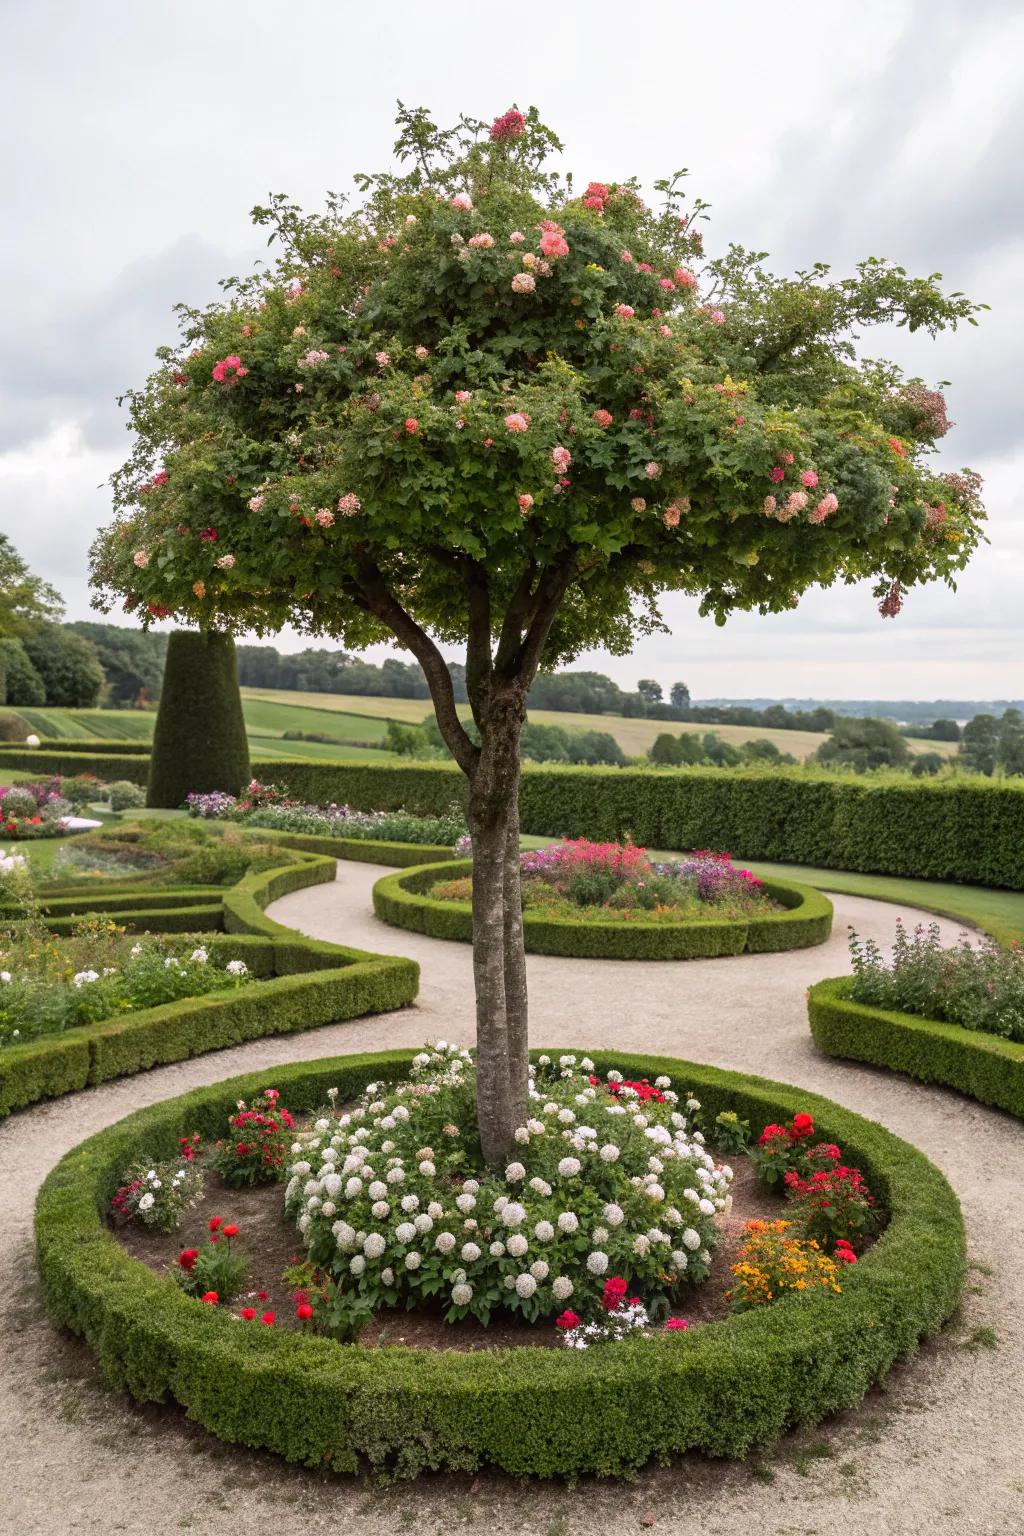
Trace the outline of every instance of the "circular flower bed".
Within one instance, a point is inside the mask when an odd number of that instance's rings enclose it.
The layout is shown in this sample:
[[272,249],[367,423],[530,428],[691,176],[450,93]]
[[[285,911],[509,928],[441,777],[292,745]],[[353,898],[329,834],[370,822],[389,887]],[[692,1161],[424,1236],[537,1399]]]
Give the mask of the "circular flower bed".
[[[593,844],[580,839],[521,855],[525,945],[528,951],[557,955],[602,958],[689,959],[806,947],[824,942],[831,932],[832,904],[821,892],[783,880],[762,881],[734,865],[728,855],[703,852],[659,864],[631,845]],[[391,924],[440,938],[472,941],[472,864],[460,861],[415,868],[380,880],[373,890],[376,915]]]
[[[698,1094],[706,1123],[722,1127],[736,1117],[765,1127],[757,1155],[778,1170],[805,1144],[803,1117],[812,1116],[816,1134],[837,1142],[889,1216],[884,1232],[856,1263],[839,1266],[844,1238],[836,1238],[832,1271],[815,1260],[811,1284],[765,1306],[757,1304],[758,1275],[791,1269],[793,1230],[754,1232],[742,1281],[750,1309],[700,1328],[628,1329],[602,1348],[459,1350],[374,1349],[237,1317],[216,1303],[212,1284],[193,1300],[183,1286],[132,1258],[105,1222],[128,1167],[148,1171],[200,1138],[216,1139],[239,1105],[266,1093],[265,1073],[231,1080],[144,1109],[71,1151],[49,1175],[37,1205],[37,1249],[47,1305],[55,1322],[82,1334],[100,1357],[106,1382],[145,1400],[173,1399],[220,1438],[277,1451],[292,1460],[354,1473],[368,1463],[398,1475],[491,1463],[516,1474],[624,1473],[650,1460],[697,1449],[713,1456],[741,1456],[791,1427],[850,1406],[956,1309],[965,1273],[964,1232],[956,1198],[939,1171],[911,1146],[832,1102],[777,1084],[679,1061],[594,1054],[594,1074],[606,1083],[613,1067],[638,1084],[668,1077]],[[404,1123],[393,1110],[415,1100],[416,1079],[384,1096],[369,1087],[416,1071],[410,1052],[308,1062],[275,1071],[273,1082],[294,1115],[318,1111],[335,1088],[342,1103],[366,1091],[367,1124],[312,1126],[325,1149],[337,1134],[353,1149]],[[596,1154],[564,1151],[587,1169],[587,1179],[551,1168],[560,1181],[578,1180],[577,1205],[619,1160],[601,1158],[602,1134]],[[580,1253],[574,1261],[584,1302],[620,1303]],[[525,1212],[507,1231],[522,1233],[529,1216],[536,1243],[562,1244],[569,1235],[536,1238],[542,1190],[515,1199]],[[354,1209],[372,1197],[368,1186],[345,1196],[346,1183],[363,1175],[334,1158],[342,1198]],[[814,1175],[803,1168],[792,1193],[820,1220]],[[523,1144],[523,1172],[563,1191],[545,1172],[533,1141]],[[230,1267],[224,1236],[201,1267],[201,1280]],[[430,1232],[402,1244],[404,1253],[422,1252],[445,1231],[433,1217]],[[304,1182],[288,1196],[300,1221],[317,1192]],[[502,1276],[498,1286],[521,1306],[533,1301]],[[645,1265],[632,1242],[615,1259]],[[435,1160],[394,1153],[396,1168]],[[629,1174],[628,1206],[648,1198],[634,1182]],[[317,1214],[306,1227],[312,1239],[328,1218]],[[626,1139],[653,1126],[636,1126],[636,1102]],[[420,1152],[444,1137],[443,1120]],[[690,1149],[699,1144],[689,1127],[679,1126]],[[684,1115],[667,1099],[658,1115]],[[389,1192],[414,1181],[383,1178]],[[407,1217],[430,1216],[422,1202]],[[349,1276],[357,1250],[346,1250]]]

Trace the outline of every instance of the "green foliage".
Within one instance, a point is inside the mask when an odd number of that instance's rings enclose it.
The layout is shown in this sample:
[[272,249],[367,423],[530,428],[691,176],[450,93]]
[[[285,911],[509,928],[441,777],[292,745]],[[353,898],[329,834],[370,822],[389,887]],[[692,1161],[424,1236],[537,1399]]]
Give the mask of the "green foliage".
[[37,624],[55,621],[61,617],[63,606],[60,596],[52,586],[32,574],[27,565],[17,553],[7,535],[0,533],[0,639],[25,635]]
[[903,736],[892,722],[880,719],[846,717],[840,716],[836,720],[829,738],[816,750],[816,760],[826,766],[847,765],[860,772],[878,768],[903,766],[910,761],[911,753]]
[[43,680],[31,661],[22,640],[17,638],[0,636],[0,702],[17,707],[40,705],[45,702],[46,695]]
[[119,520],[95,543],[93,575],[105,598],[123,593],[130,607],[210,625],[275,632],[286,622],[360,646],[398,631],[410,615],[444,641],[467,638],[470,607],[485,589],[493,633],[506,613],[517,645],[537,605],[551,609],[552,626],[541,648],[548,664],[602,642],[622,650],[657,623],[660,591],[690,591],[720,620],[735,609],[785,610],[806,587],[869,576],[898,605],[900,589],[934,577],[951,581],[977,544],[982,513],[975,478],[935,473],[928,454],[947,424],[891,366],[857,361],[850,330],[883,321],[934,332],[974,318],[978,305],[874,258],[840,281],[821,265],[783,281],[738,246],[696,276],[703,244],[676,177],[657,183],[662,205],[648,209],[630,181],[579,197],[544,165],[559,143],[531,109],[522,135],[496,141],[470,120],[440,131],[424,112],[402,113],[397,152],[409,172],[358,178],[361,206],[332,196],[325,214],[306,216],[281,196],[253,212],[281,250],[277,265],[227,284],[224,300],[183,314],[183,336],[143,389],[129,396],[137,449],[114,481]]
[[648,751],[648,761],[657,766],[710,765],[721,767],[734,767],[747,763],[793,764],[797,760],[790,754],[783,754],[773,742],[765,738],[756,738],[736,747],[725,741],[713,730],[700,735],[690,732],[674,736],[668,732],[660,733]]
[[168,636],[158,632],[87,621],[77,621],[65,627],[88,641],[95,648],[105,679],[105,697],[113,706],[126,708],[159,698]]
[[[46,624],[36,626],[24,636],[23,645],[44,686],[46,705],[60,707],[90,708],[98,704],[104,683],[104,674],[95,648],[89,641],[66,626]],[[25,699],[24,703],[36,702]]]
[[149,807],[181,807],[188,793],[220,790],[237,795],[250,776],[248,745],[238,688],[234,644],[230,635],[215,632],[195,633],[180,630],[169,637],[159,711],[154,732],[147,795]]
[[222,1082],[144,1109],[74,1149],[50,1172],[36,1206],[36,1244],[46,1306],[54,1323],[80,1335],[99,1358],[105,1383],[145,1401],[174,1400],[219,1439],[272,1450],[291,1461],[351,1474],[364,1466],[398,1476],[491,1464],[517,1476],[621,1475],[693,1449],[715,1457],[741,1457],[797,1425],[809,1425],[852,1405],[951,1316],[960,1300],[966,1269],[964,1229],[956,1197],[937,1168],[905,1141],[829,1101],[784,1085],[670,1059],[593,1052],[599,1073],[614,1067],[640,1079],[667,1073],[697,1093],[709,1122],[727,1110],[758,1126],[809,1109],[822,1136],[840,1143],[891,1213],[884,1238],[842,1276],[842,1295],[795,1296],[720,1324],[585,1353],[528,1347],[495,1351],[367,1350],[292,1331],[243,1330],[234,1319],[187,1299],[178,1286],[131,1257],[105,1226],[101,1215],[125,1165],[175,1155],[182,1135],[216,1136],[233,1105],[274,1083],[295,1112],[313,1111],[335,1087],[342,1101],[355,1097],[368,1083],[405,1074],[411,1051],[297,1064]]
[[[703,918],[672,924],[633,918],[619,922],[591,923],[576,917],[551,916],[527,909],[522,920],[527,952],[590,958],[645,959],[688,959],[806,947],[824,942],[831,931],[832,905],[823,894],[790,882],[768,881],[764,891],[787,910],[744,919]],[[417,867],[380,879],[373,889],[375,914],[389,924],[437,938],[471,942],[472,914],[470,904],[432,898],[430,892],[434,885],[470,874],[472,865],[464,860]]]
[[1024,1044],[953,1024],[855,1002],[852,997],[853,977],[826,979],[813,985],[808,993],[808,1013],[812,1035],[818,1047],[829,1055],[888,1068],[924,1082],[944,1085],[1024,1120]]
[[119,780],[110,784],[107,788],[107,796],[112,811],[119,813],[126,810],[142,808],[145,804],[146,796],[140,786],[128,780]]

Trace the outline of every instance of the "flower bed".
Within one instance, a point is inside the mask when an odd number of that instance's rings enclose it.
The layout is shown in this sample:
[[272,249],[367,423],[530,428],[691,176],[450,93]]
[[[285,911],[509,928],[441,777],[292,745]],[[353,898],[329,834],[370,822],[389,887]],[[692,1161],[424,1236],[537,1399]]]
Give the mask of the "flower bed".
[[63,836],[70,830],[63,824],[73,811],[72,803],[61,795],[61,780],[56,778],[46,782],[17,784],[9,787],[0,786],[0,836],[11,841]]
[[[54,1322],[81,1334],[99,1356],[105,1381],[146,1401],[174,1399],[219,1438],[276,1451],[290,1460],[355,1474],[367,1464],[398,1475],[491,1464],[517,1475],[619,1474],[691,1449],[713,1456],[742,1456],[787,1430],[851,1406],[926,1334],[939,1328],[957,1306],[965,1273],[964,1232],[956,1198],[938,1170],[917,1151],[881,1128],[823,1099],[778,1084],[668,1059],[594,1055],[597,1074],[616,1067],[635,1080],[670,1076],[699,1094],[708,1121],[734,1114],[760,1124],[811,1110],[819,1133],[841,1144],[889,1211],[889,1225],[860,1262],[842,1271],[840,1296],[828,1286],[792,1294],[709,1327],[666,1331],[588,1351],[530,1348],[465,1351],[350,1347],[303,1331],[244,1325],[217,1306],[196,1305],[180,1288],[131,1257],[103,1221],[126,1166],[177,1157],[182,1136],[216,1137],[237,1105],[266,1089],[265,1073],[234,1079],[146,1108],[72,1150],[51,1173],[40,1194],[35,1225],[45,1300]],[[412,1053],[396,1052],[299,1064],[275,1071],[274,1082],[294,1114],[317,1110],[333,1086],[344,1100],[411,1069]]]
[[855,1002],[888,1010],[918,1015],[1020,1042],[1024,1042],[1024,951],[1015,945],[1007,949],[989,939],[975,946],[969,934],[963,934],[955,947],[942,948],[939,923],[920,924],[910,934],[899,918],[890,961],[873,940],[862,941],[853,932],[850,943],[853,977],[850,995]]
[[808,1014],[811,1031],[817,1046],[829,1055],[889,1068],[925,1082],[945,1085],[1024,1120],[1024,1044],[978,1029],[968,1029],[959,1025],[855,1001],[853,995],[854,977],[824,979],[811,987],[808,994]]
[[344,804],[310,805],[290,799],[282,789],[253,780],[239,798],[220,792],[187,795],[187,806],[191,816],[209,820],[225,820],[276,831],[352,842],[393,843],[450,849],[466,831],[465,814],[456,803],[438,816],[421,816],[402,810],[361,811]]
[[[824,894],[785,880],[756,882],[720,856],[697,856],[674,865],[651,865],[640,850],[603,845],[594,859],[584,857],[579,872],[572,870],[575,849],[589,850],[595,845],[564,844],[550,850],[522,855],[524,874],[524,934],[528,952],[599,958],[690,959],[804,947],[825,942],[831,930],[832,904]],[[387,923],[440,938],[472,941],[471,863],[460,861],[411,869],[382,879],[373,889],[376,914]],[[585,904],[573,899],[572,892],[599,898]]]

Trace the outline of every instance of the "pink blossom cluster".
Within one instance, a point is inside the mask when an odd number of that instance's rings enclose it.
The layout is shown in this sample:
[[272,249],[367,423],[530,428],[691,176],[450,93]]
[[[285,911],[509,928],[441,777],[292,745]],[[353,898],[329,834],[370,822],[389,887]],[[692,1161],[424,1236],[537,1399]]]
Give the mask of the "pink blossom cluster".
[[309,349],[298,361],[299,366],[306,368],[310,368],[315,367],[325,362],[329,361],[329,354],[325,351],[318,349]]
[[564,475],[571,462],[571,456],[570,452],[565,446],[557,445],[551,451],[551,460],[556,470],[560,475]]
[[494,120],[490,129],[490,136],[492,141],[499,142],[519,137],[525,132],[526,120],[524,115],[515,108],[510,108]]
[[511,434],[523,434],[527,432],[529,427],[529,417],[521,412],[511,412],[504,417],[504,425]]
[[544,220],[539,227],[541,231],[538,247],[545,258],[554,259],[569,255],[570,248],[565,238],[564,231],[558,224],[551,220]]
[[232,383],[238,378],[245,377],[249,370],[243,366],[239,355],[230,355],[216,362],[211,372],[213,380],[220,383]]
[[361,509],[361,500],[355,493],[349,492],[341,496],[337,504],[337,509],[342,515],[349,516],[357,514]]

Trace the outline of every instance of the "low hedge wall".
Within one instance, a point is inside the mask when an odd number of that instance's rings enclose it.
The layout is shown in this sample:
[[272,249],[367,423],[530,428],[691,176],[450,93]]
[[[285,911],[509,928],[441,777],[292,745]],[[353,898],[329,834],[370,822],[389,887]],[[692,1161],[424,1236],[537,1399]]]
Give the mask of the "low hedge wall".
[[[631,919],[613,924],[544,916],[527,910],[524,914],[524,939],[527,952],[573,957],[622,959],[683,960],[799,948],[824,943],[831,931],[833,908],[825,894],[791,882],[766,881],[764,890],[788,909],[750,920],[701,920],[674,925]],[[390,925],[438,938],[468,942],[472,941],[472,912],[469,903],[433,899],[429,893],[435,883],[471,874],[472,864],[467,860],[418,867],[381,878],[372,889],[375,914]]]
[[808,994],[808,1015],[814,1041],[826,1054],[901,1071],[919,1080],[953,1088],[985,1104],[1000,1108],[1024,1120],[1024,1045],[991,1034],[900,1012],[891,1012],[851,1000],[852,977],[825,979],[813,985]]
[[294,1111],[316,1109],[332,1085],[349,1098],[374,1079],[406,1073],[412,1052],[318,1060],[231,1079],[142,1110],[72,1149],[46,1178],[36,1205],[36,1247],[45,1301],[53,1322],[82,1336],[99,1358],[105,1382],[143,1401],[174,1401],[221,1440],[273,1451],[291,1461],[351,1474],[369,1466],[395,1475],[492,1465],[516,1476],[625,1475],[647,1463],[696,1450],[713,1457],[740,1457],[796,1426],[808,1426],[852,1405],[955,1311],[965,1278],[965,1237],[957,1199],[938,1169],[908,1143],[830,1101],[789,1086],[671,1059],[594,1053],[600,1071],[615,1066],[638,1078],[668,1073],[700,1097],[708,1117],[730,1108],[760,1126],[804,1110],[864,1173],[890,1213],[889,1226],[861,1261],[842,1275],[843,1295],[802,1295],[683,1334],[662,1334],[584,1353],[532,1346],[490,1351],[367,1349],[293,1331],[242,1327],[230,1316],[188,1298],[176,1284],[130,1256],[104,1221],[107,1204],[127,1165],[174,1156],[182,1134],[216,1137],[237,1101],[273,1084]]
[[41,779],[55,775],[70,776],[89,773],[106,782],[127,781],[143,786],[148,782],[149,755],[120,750],[124,744],[118,742],[115,751],[84,751],[48,743],[36,749],[20,746],[0,745],[0,782],[3,782],[5,768],[29,772]]
[[452,857],[452,848],[447,846],[398,842],[379,839],[363,839],[285,832],[267,828],[249,827],[254,835],[263,836],[284,847],[315,853],[342,860],[372,863],[401,868],[429,863],[449,861]]
[[[266,1035],[295,1032],[408,1005],[417,994],[419,969],[413,961],[306,939],[266,917],[262,907],[289,891],[334,879],[334,861],[310,856],[301,863],[245,876],[236,886],[220,893],[216,905],[117,911],[106,914],[134,931],[193,932],[224,928],[232,937],[209,940],[215,956],[244,958],[260,979],[241,989],[188,998],[0,1050],[0,1117],[40,1100]],[[55,932],[70,932],[78,916],[48,917],[48,926]],[[90,909],[84,896],[77,912]],[[166,893],[153,891],[154,903]]]

